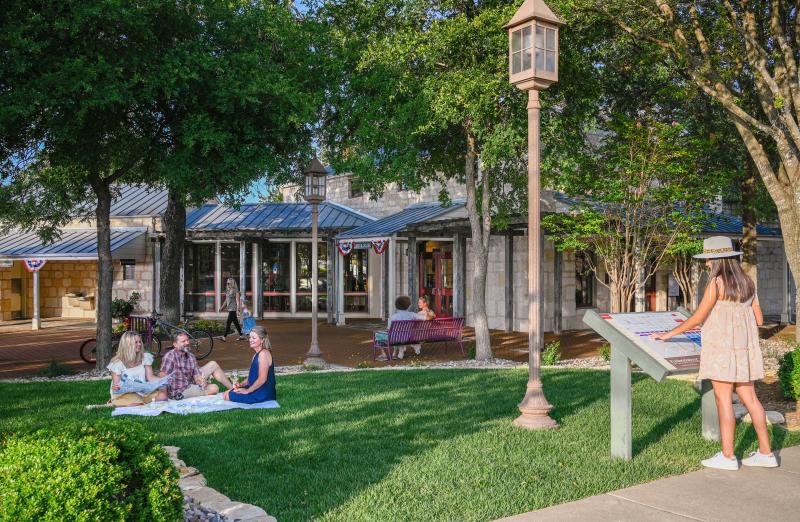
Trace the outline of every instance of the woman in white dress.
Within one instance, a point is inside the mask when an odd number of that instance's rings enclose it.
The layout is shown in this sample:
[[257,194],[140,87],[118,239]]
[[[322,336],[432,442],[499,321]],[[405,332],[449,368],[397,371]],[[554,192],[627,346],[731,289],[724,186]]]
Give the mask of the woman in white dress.
[[139,405],[156,400],[162,401],[167,399],[167,394],[164,388],[144,396],[137,393],[118,393],[121,387],[122,380],[136,380],[143,382],[158,380],[152,369],[153,357],[149,352],[144,352],[141,336],[135,332],[128,331],[123,334],[120,340],[118,350],[107,367],[113,376],[110,390],[111,398],[109,403],[114,406],[128,406]]

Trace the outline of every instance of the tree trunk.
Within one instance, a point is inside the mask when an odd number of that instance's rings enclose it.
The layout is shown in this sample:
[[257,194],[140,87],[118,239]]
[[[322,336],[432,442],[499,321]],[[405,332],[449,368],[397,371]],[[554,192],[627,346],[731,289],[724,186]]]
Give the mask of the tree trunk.
[[756,227],[757,221],[755,200],[757,189],[757,178],[758,174],[753,166],[749,156],[746,160],[746,174],[741,180],[740,186],[741,196],[741,216],[743,225],[742,234],[742,248],[743,254],[742,263],[742,267],[746,274],[757,284],[757,232]]
[[113,282],[113,264],[111,250],[111,235],[110,216],[111,196],[110,183],[98,177],[92,178],[92,186],[97,198],[97,205],[95,213],[96,221],[98,262],[97,267],[98,278],[97,282],[96,309],[97,324],[96,329],[96,369],[105,371],[111,356],[112,332],[112,322],[111,309]]
[[488,248],[490,228],[490,220],[488,200],[490,196],[488,190],[488,180],[484,179],[482,195],[481,212],[477,208],[477,177],[476,166],[478,161],[474,137],[468,130],[467,135],[467,150],[465,162],[465,171],[467,195],[467,207],[472,236],[473,258],[473,276],[472,309],[475,334],[475,360],[487,360],[492,358],[491,342],[486,311],[486,278],[488,263]]
[[165,320],[174,324],[180,320],[180,274],[183,256],[185,237],[186,210],[182,195],[171,189],[169,189],[168,202],[162,225],[165,233],[165,241],[162,252],[159,305],[160,311]]

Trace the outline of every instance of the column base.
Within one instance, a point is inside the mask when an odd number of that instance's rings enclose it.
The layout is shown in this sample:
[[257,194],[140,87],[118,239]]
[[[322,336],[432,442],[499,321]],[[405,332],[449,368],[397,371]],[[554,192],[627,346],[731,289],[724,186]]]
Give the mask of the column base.
[[550,429],[556,428],[560,425],[548,415],[552,407],[547,401],[543,393],[541,382],[535,381],[528,383],[526,394],[522,401],[518,407],[521,415],[513,421],[514,425],[522,428],[531,430]]

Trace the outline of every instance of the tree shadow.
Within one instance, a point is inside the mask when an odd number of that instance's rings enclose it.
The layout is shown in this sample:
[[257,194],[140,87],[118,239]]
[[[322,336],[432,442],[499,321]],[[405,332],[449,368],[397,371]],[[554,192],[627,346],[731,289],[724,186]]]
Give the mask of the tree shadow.
[[[232,411],[218,414],[222,434],[209,441],[209,433],[191,428],[190,419],[183,420],[168,431],[158,430],[158,419],[142,419],[169,442],[182,447],[181,458],[201,469],[211,484],[236,500],[264,505],[265,490],[270,501],[262,507],[280,519],[305,520],[317,518],[341,505],[386,477],[402,460],[463,436],[511,421],[518,414],[517,405],[524,393],[526,376],[521,372],[440,370],[403,372],[354,372],[350,374],[295,376],[289,384],[279,383],[280,410],[251,412]],[[608,400],[608,372],[570,372],[557,370],[543,373],[543,381],[547,396],[553,407],[552,416],[561,423],[596,401]],[[243,462],[257,481],[231,481],[229,477],[242,472]]]

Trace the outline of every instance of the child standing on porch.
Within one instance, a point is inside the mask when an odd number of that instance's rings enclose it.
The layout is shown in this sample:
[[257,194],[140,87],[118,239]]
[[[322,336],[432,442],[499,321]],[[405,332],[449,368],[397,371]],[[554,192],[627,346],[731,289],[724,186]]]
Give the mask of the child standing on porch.
[[739,470],[739,462],[734,454],[735,418],[732,403],[733,388],[750,414],[759,442],[759,450],[741,460],[744,466],[777,467],[778,463],[771,450],[765,412],[755,393],[754,381],[764,377],[763,363],[758,328],[764,321],[756,293],[755,283],[742,271],[739,259],[741,252],[734,251],[731,238],[721,236],[704,239],[704,251],[694,258],[705,260],[710,272],[709,283],[699,307],[691,317],[670,332],[655,335],[654,339],[665,341],[672,337],[702,324],[701,339],[702,344],[699,377],[712,382],[719,418],[722,451],[701,462],[706,467],[728,470]]

